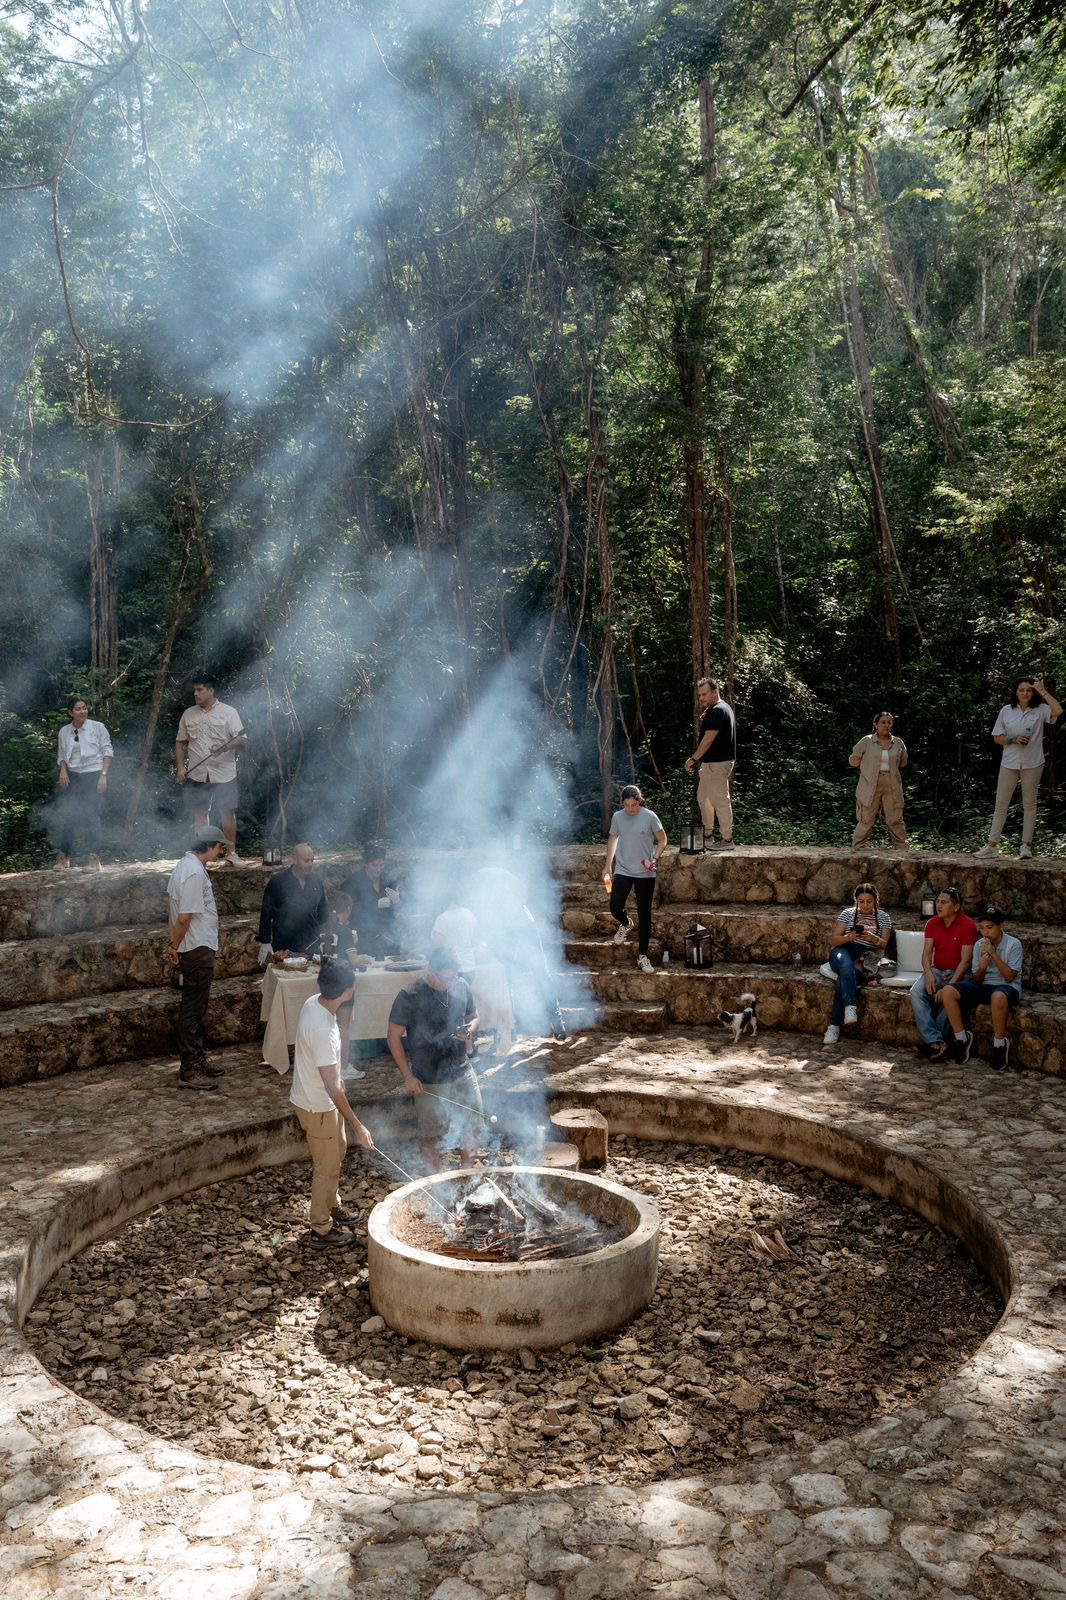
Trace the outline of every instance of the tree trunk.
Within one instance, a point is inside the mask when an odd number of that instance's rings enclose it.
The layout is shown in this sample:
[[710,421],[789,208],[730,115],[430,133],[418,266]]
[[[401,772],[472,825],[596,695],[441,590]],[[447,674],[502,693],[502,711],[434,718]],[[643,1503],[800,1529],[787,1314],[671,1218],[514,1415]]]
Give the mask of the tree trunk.
[[110,483],[105,484],[105,453],[109,448],[105,445],[86,463],[86,489],[90,529],[90,574],[89,597],[90,629],[90,659],[92,668],[102,675],[113,676],[118,670],[118,628],[113,539],[110,528],[110,516],[121,490],[121,447],[116,440],[111,446]]
[[875,166],[868,148],[864,145],[861,150],[866,197],[874,211],[878,232],[875,250],[875,268],[880,286],[891,311],[903,334],[910,358],[921,384],[927,410],[948,462],[955,465],[962,457],[963,447],[959,426],[950,404],[934,383],[926,361],[914,307],[896,263],[886,219]]
[[[209,584],[214,570],[204,532],[203,509],[194,472],[190,470],[186,480],[186,493],[175,500],[172,523],[181,533],[183,541],[182,561],[175,590],[170,621],[161,652],[154,683],[147,724],[126,818],[126,833],[131,833],[139,814],[144,783],[152,753],[173,648],[179,632]],[[199,561],[199,572],[191,587],[183,593],[183,588],[195,561]]]
[[587,541],[597,554],[600,602],[600,653],[597,673],[592,692],[598,727],[598,748],[601,800],[601,828],[604,835],[608,833],[614,808],[614,777],[618,699],[614,623],[614,567],[607,506],[607,464],[606,441],[602,416],[596,392],[596,375],[584,338],[580,342],[585,423],[589,449],[586,498]]
[[[886,678],[894,686],[902,680],[902,651],[898,614],[892,577],[895,548],[884,486],[882,452],[876,425],[871,357],[862,301],[854,230],[859,198],[854,150],[848,153],[848,196],[845,200],[839,172],[835,169],[832,187],[832,214],[836,221],[841,250],[839,285],[843,321],[858,403],[861,430],[869,478],[869,505],[881,632],[889,657]],[[844,132],[847,127],[842,90],[835,83],[826,90]]]
[[738,622],[734,535],[736,503],[732,493],[730,465],[725,441],[720,436],[717,447],[717,476],[716,495],[723,540],[722,559],[724,579],[724,643],[725,665],[725,698],[730,705],[735,704],[735,665]]

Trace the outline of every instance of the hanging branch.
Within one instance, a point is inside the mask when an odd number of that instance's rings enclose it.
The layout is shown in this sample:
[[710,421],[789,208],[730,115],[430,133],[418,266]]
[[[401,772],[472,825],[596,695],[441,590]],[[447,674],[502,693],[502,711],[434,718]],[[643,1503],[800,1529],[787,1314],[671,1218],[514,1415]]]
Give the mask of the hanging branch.
[[860,31],[881,6],[883,0],[871,0],[859,19],[840,35],[808,74],[792,99],[779,115],[786,120],[796,108],[817,79],[832,61],[835,55],[849,43]]

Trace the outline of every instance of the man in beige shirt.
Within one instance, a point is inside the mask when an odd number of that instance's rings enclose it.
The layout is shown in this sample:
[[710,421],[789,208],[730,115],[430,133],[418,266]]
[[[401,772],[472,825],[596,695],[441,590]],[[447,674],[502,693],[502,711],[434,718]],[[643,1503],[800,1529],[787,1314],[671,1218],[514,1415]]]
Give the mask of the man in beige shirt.
[[203,673],[193,681],[194,704],[182,713],[175,746],[177,781],[184,788],[187,809],[195,829],[209,826],[213,809],[219,812],[221,828],[229,844],[229,860],[238,865],[243,864],[236,850],[236,812],[238,796],[236,753],[248,744],[240,718],[234,708],[217,700],[215,680]]

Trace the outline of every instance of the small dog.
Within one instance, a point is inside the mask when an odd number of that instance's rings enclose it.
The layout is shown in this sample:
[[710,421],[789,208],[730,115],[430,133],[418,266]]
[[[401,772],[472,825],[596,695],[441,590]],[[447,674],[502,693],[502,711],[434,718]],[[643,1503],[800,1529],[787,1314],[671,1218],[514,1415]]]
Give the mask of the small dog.
[[721,1026],[732,1033],[732,1039],[735,1044],[743,1033],[750,1032],[753,1038],[758,1034],[757,997],[751,993],[744,993],[740,998],[741,1010],[735,1012],[719,1011],[717,1019]]

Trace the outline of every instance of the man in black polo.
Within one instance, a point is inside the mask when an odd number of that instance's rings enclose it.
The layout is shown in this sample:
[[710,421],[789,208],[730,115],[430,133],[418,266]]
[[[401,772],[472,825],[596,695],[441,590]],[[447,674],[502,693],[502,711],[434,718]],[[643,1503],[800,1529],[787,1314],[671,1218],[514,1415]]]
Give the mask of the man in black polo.
[[292,865],[271,878],[264,893],[259,926],[259,964],[264,967],[272,952],[313,953],[330,919],[323,879],[314,870],[314,848],[307,842],[294,846]]
[[699,769],[697,795],[707,842],[711,838],[717,813],[721,838],[719,848],[734,849],[731,785],[736,753],[736,724],[733,709],[721,698],[718,683],[705,677],[697,686],[698,701],[702,714],[697,748],[684,764],[687,772]]
[[468,1049],[478,1028],[478,1017],[469,985],[458,975],[458,959],[452,950],[437,948],[430,952],[426,974],[399,993],[392,1005],[388,1029],[388,1047],[408,1093],[415,1097],[422,1152],[432,1171],[440,1170],[442,1142],[461,1147],[463,1165],[470,1165],[477,1151],[483,1112],[478,1080],[468,1060]]

